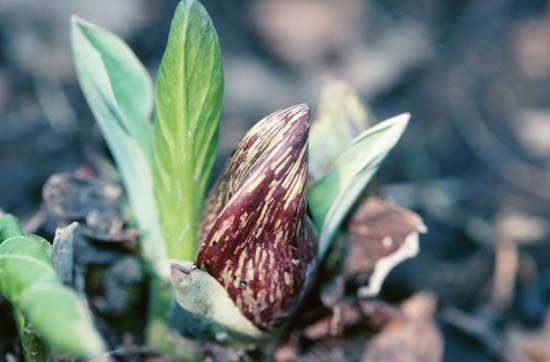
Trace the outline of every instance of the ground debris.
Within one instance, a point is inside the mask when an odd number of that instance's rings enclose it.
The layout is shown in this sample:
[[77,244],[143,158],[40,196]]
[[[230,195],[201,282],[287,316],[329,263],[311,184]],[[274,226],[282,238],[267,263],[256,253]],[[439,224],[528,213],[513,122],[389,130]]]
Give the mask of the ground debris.
[[125,256],[109,267],[105,274],[104,285],[105,297],[110,307],[110,313],[123,315],[130,308],[128,307],[135,303],[133,292],[135,294],[136,285],[144,280],[144,277],[139,260],[131,256]]
[[304,337],[313,340],[320,340],[332,337],[339,337],[354,329],[362,329],[373,332],[379,330],[387,323],[392,320],[405,319],[399,308],[378,300],[349,298],[340,302],[334,306],[329,314],[306,327],[303,332]]
[[77,236],[75,238],[75,233],[80,232],[80,228],[78,222],[74,222],[65,227],[58,227],[55,232],[52,249],[52,261],[56,270],[64,284],[69,285],[73,285],[74,259],[74,241]]
[[317,345],[297,360],[300,362],[334,362],[332,361],[350,362],[357,361],[358,353],[354,344],[352,341],[338,340],[335,340]]
[[84,234],[95,241],[100,242],[123,243],[128,248],[134,250],[137,248],[137,240],[139,236],[139,231],[138,229],[125,226],[125,221],[123,217],[116,215],[103,214],[94,210],[89,213],[86,218],[86,226],[84,229]]
[[[115,346],[120,344],[124,333],[138,335],[142,331],[146,318],[135,318],[135,314],[145,315],[146,279],[139,257],[137,256],[139,233],[135,228],[128,227],[126,220],[122,215],[124,196],[121,185],[108,178],[97,176],[87,167],[82,167],[73,173],[58,174],[51,176],[43,189],[43,198],[49,218],[59,225],[54,239],[52,259],[63,281],[72,286],[87,300],[95,317],[96,324],[110,345]],[[142,353],[113,360],[147,361],[154,357],[148,355],[147,360]]]
[[428,231],[420,217],[412,211],[394,206],[376,197],[368,197],[358,208],[352,216],[349,225],[349,250],[344,265],[344,274],[349,278],[355,278],[359,284],[369,283],[368,285],[360,289],[359,293],[364,296],[372,296],[378,294],[384,279],[391,270],[405,259],[415,256],[418,252],[418,234]]
[[431,294],[419,293],[404,302],[401,307],[406,319],[395,320],[386,324],[382,331],[367,342],[362,358],[362,362],[436,362],[441,361],[443,354],[443,339],[432,318],[435,312],[436,300]]
[[488,353],[496,359],[507,361],[503,352],[504,349],[502,341],[495,326],[495,320],[497,316],[494,310],[489,307],[484,307],[474,314],[469,314],[454,308],[449,308],[443,311],[443,320],[454,329],[458,331],[462,334],[477,341],[482,346],[486,349]]
[[121,213],[123,190],[120,184],[109,179],[85,176],[67,173],[62,173],[51,176],[43,187],[43,198],[49,215],[58,220],[83,220],[93,211],[103,214],[117,215]]
[[145,347],[132,346],[130,347],[126,347],[111,351],[90,361],[91,362],[177,362],[175,358],[164,355],[158,352]]
[[512,361],[517,362],[545,362],[550,361],[550,313],[547,313],[544,325],[540,328],[535,330],[528,330],[514,326],[509,328],[506,333],[506,350]]
[[123,200],[123,190],[120,184],[107,178],[94,176],[88,172],[83,172],[82,168],[73,173],[65,173],[52,175],[43,187],[43,198],[49,216],[60,224],[67,224],[74,221],[82,223],[82,234],[88,239],[96,243],[103,243],[120,244],[123,248],[133,251],[137,251],[137,240],[139,236],[139,230],[127,226],[125,220],[122,216]]
[[242,349],[235,347],[222,346],[214,343],[206,342],[202,347],[202,353],[204,356],[206,362],[236,362],[249,361],[250,359],[247,355],[244,349]]
[[[355,361],[363,359],[365,361],[386,361],[391,362],[404,361],[433,362],[440,361],[443,353],[443,340],[433,321],[436,305],[436,297],[426,293],[418,293],[397,307],[380,300],[363,299],[356,296],[349,297],[335,305],[332,310],[314,320],[302,330],[295,330],[284,343],[275,350],[275,358],[277,362],[290,361],[311,361],[315,360],[326,361]],[[418,342],[418,335],[422,335],[422,341]],[[366,346],[363,351],[362,346]]]

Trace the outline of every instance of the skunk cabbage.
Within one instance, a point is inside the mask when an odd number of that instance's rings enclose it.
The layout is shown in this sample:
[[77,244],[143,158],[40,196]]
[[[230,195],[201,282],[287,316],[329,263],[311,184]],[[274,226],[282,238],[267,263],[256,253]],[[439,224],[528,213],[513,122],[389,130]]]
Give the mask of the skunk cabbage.
[[231,156],[220,179],[207,200],[202,231],[204,242],[197,256],[197,264],[203,267],[223,285],[241,312],[260,329],[269,329],[277,324],[295,308],[317,253],[314,230],[306,215],[307,145],[309,126],[309,105],[299,105],[276,112],[265,118],[254,126],[239,144]]

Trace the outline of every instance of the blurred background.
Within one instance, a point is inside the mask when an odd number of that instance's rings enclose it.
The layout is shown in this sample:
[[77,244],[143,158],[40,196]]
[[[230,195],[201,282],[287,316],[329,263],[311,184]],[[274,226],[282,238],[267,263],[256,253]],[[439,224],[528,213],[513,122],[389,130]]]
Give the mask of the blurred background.
[[[445,361],[481,361],[506,360],[513,355],[519,361],[550,361],[550,250],[549,227],[550,203],[550,4],[540,0],[421,0],[415,1],[383,0],[203,0],[219,33],[223,50],[226,85],[218,170],[229,152],[251,125],[274,110],[306,101],[315,107],[324,77],[331,76],[350,82],[380,120],[404,112],[412,112],[410,127],[380,172],[381,196],[422,215],[430,232],[421,237],[421,254],[393,271],[381,295],[387,300],[397,302],[422,289],[436,294],[439,304],[436,319],[445,339]],[[31,220],[41,208],[41,188],[49,176],[57,172],[72,171],[83,164],[97,162],[97,154],[107,154],[102,139],[77,84],[70,52],[69,17],[75,13],[122,36],[154,75],[160,61],[176,1],[128,0],[0,0],[0,208]]]

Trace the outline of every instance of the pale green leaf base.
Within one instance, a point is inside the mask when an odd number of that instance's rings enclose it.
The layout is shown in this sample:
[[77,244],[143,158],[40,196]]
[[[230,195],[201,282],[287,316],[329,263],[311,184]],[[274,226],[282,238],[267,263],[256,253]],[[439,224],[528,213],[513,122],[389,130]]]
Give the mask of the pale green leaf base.
[[237,307],[221,284],[207,273],[195,267],[192,262],[181,262],[172,264],[172,279],[176,292],[176,300],[179,306],[175,308],[176,323],[179,331],[190,337],[213,341],[220,343],[245,345],[257,343],[267,336],[256,327],[245,317],[241,314]]

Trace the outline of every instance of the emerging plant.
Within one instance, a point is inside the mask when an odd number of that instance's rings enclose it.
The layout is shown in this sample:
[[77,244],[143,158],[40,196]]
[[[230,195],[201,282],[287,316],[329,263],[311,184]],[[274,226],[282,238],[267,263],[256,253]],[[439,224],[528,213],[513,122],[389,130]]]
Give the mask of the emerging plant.
[[[172,276],[176,289],[176,298],[182,309],[179,330],[187,336],[231,343],[258,341],[277,331],[299,306],[342,225],[343,220],[362,193],[384,158],[400,137],[408,121],[408,115],[402,115],[381,123],[357,135],[362,127],[350,132],[349,120],[360,121],[354,117],[347,117],[342,123],[333,123],[340,118],[327,114],[327,104],[319,121],[313,123],[311,139],[309,135],[309,105],[299,105],[275,112],[257,123],[236,147],[205,204],[201,234],[202,244],[195,262],[173,263]],[[332,161],[320,147],[317,154],[324,160],[312,158],[329,170],[314,169],[320,175],[308,188],[308,155],[307,139],[311,144],[336,135],[339,145],[329,151],[340,153]],[[343,105],[352,95],[336,96],[331,101]],[[336,83],[327,87],[327,92],[335,92],[344,85]],[[306,199],[313,219],[312,223],[307,212]],[[348,108],[344,105],[340,111],[345,112]]]
[[270,329],[297,307],[297,302],[307,278],[311,273],[316,259],[317,245],[315,232],[306,212],[307,146],[309,126],[309,106],[300,105],[274,113],[256,124],[244,138],[234,151],[221,177],[206,203],[202,231],[203,244],[197,256],[197,264],[203,267],[222,284],[243,314],[261,329]]
[[11,302],[14,307],[17,323],[26,361],[49,361],[49,345],[58,351],[67,352],[79,357],[92,357],[104,351],[105,347],[104,342],[94,327],[89,312],[84,304],[73,290],[63,285],[52,264],[50,245],[47,241],[35,235],[25,236],[17,220],[12,215],[5,215],[0,220],[0,293]]
[[[361,196],[383,160],[399,139],[410,117],[405,114],[370,127],[374,121],[350,89],[343,83],[331,83],[323,93],[317,120],[310,124],[310,107],[303,104],[277,111],[258,122],[245,136],[233,151],[219,179],[207,197],[207,188],[216,155],[223,94],[223,73],[218,36],[206,11],[197,0],[182,0],[176,9],[155,86],[144,67],[126,44],[113,34],[77,17],[72,18],[72,45],[79,83],[116,163],[130,203],[132,215],[141,232],[141,254],[149,269],[152,280],[150,294],[147,342],[152,347],[187,358],[191,351],[178,352],[174,329],[184,337],[228,343],[254,343],[276,335],[288,324],[318,275],[335,240],[345,242],[346,229],[344,220]],[[85,356],[102,351],[103,345],[86,316],[76,313],[77,297],[57,281],[47,259],[47,245],[39,239],[17,235],[24,253],[33,253],[35,246],[41,250],[39,266],[52,276],[47,284],[41,277],[39,285],[62,291],[59,303],[68,305],[68,315],[58,317],[64,333],[45,329],[38,313],[41,304],[23,298],[36,276],[18,283],[16,274],[3,274],[6,249],[16,239],[10,238],[0,245],[0,290],[28,319],[45,340],[63,351]],[[81,334],[72,329],[76,322],[91,338],[88,346],[69,338]],[[178,303],[172,308],[174,296]]]

